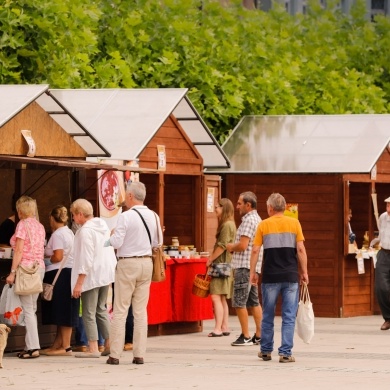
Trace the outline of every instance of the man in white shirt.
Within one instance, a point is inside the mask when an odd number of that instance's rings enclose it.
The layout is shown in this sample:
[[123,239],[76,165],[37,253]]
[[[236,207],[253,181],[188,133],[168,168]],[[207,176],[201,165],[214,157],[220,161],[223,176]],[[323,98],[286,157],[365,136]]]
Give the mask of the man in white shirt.
[[118,262],[115,275],[113,320],[111,324],[110,339],[111,343],[110,354],[106,364],[118,365],[125,340],[125,324],[130,304],[132,306],[134,321],[133,348],[133,364],[144,364],[148,326],[147,321],[147,310],[153,266],[152,261],[152,246],[158,246],[158,237],[162,235],[159,217],[143,203],[146,196],[145,184],[138,182],[132,182],[127,186],[125,202],[129,210],[119,216],[117,225],[110,239],[110,243],[117,251]]
[[380,241],[381,248],[377,255],[377,261],[375,271],[375,292],[382,315],[385,321],[380,329],[383,330],[390,330],[390,298],[389,300],[390,292],[390,197],[385,199],[386,205],[386,212],[382,213],[379,218],[379,237],[371,241],[370,247],[373,247],[376,243]]

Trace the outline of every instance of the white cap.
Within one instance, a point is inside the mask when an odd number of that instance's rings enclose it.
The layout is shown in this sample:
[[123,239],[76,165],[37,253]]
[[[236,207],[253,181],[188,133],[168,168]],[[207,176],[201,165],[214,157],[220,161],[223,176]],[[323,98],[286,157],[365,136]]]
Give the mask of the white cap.
[[390,198],[389,196],[386,200],[385,198],[385,202],[390,203]]

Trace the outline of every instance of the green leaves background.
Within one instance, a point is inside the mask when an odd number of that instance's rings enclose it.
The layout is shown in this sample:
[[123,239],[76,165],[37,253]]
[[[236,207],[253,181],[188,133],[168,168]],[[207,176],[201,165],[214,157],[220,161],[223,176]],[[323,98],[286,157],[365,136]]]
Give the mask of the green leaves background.
[[195,106],[221,144],[244,114],[314,114],[389,113],[390,87],[390,19],[380,16],[373,22],[367,20],[364,2],[358,3],[348,16],[337,9],[337,2],[328,2],[328,10],[323,10],[316,1],[309,2],[307,15],[291,16],[276,4],[271,12],[244,9],[239,0],[231,0],[229,7],[222,7],[217,0],[180,0],[5,0],[0,7],[0,83],[5,84],[30,83],[49,83],[52,88],[163,88],[186,87]]

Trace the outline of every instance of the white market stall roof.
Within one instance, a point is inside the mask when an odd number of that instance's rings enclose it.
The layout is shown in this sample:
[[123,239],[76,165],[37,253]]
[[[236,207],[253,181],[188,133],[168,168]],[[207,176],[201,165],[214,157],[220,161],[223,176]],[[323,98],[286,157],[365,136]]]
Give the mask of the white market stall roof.
[[207,173],[370,173],[386,147],[388,147],[390,139],[390,115],[362,114],[352,115],[313,115],[279,116],[244,116],[222,147],[231,162],[231,168],[224,170],[207,169]]
[[[42,106],[43,109],[49,106],[56,104],[54,100],[47,93],[49,89],[49,85],[0,85],[0,128],[9,121],[30,104],[35,101]],[[86,147],[93,148],[97,156],[109,157],[109,154],[104,147],[95,140],[84,126],[76,121],[68,111],[62,109],[62,115],[67,126],[65,130],[68,132],[75,131],[79,133],[83,133],[83,142],[78,142],[83,149],[87,151]],[[63,125],[59,123],[61,127]]]
[[[87,89],[70,90],[50,89],[47,93],[47,97],[53,98],[44,102],[42,98],[37,100],[50,114],[87,152],[91,156],[99,156],[99,151],[96,145],[82,141],[85,134],[80,133],[79,128],[73,128],[67,122],[70,117],[62,115],[67,111],[74,118],[99,145],[103,145],[109,153],[111,158],[117,160],[134,160],[138,158],[143,150],[172,112],[187,135],[198,150],[204,161],[204,168],[224,168],[229,167],[229,161],[222,149],[193,106],[186,94],[188,90],[183,88],[171,89]],[[45,103],[52,103],[54,99],[57,104],[53,106]]]
[[0,127],[1,127],[10,120],[34,100],[48,89],[49,85],[0,85]]

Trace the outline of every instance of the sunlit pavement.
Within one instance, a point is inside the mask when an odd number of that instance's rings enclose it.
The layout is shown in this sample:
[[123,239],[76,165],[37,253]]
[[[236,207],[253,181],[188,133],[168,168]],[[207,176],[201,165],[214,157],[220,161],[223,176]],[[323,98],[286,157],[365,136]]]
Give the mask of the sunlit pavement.
[[[259,346],[233,347],[229,344],[241,334],[239,324],[236,316],[230,316],[231,336],[211,338],[206,336],[213,328],[213,320],[204,321],[204,331],[199,333],[169,336],[150,337],[144,365],[132,365],[133,352],[123,352],[119,366],[106,365],[107,356],[96,359],[78,359],[73,357],[54,357],[42,356],[36,359],[20,360],[13,354],[5,354],[3,361],[4,368],[0,370],[0,389],[68,389],[72,388],[85,389],[200,389],[204,390],[264,388],[268,390],[273,389],[320,389],[332,390],[345,389],[364,390],[378,388],[388,385],[390,378],[390,331],[381,331],[382,317],[376,316],[339,319],[316,318],[316,335],[310,344],[304,344],[296,334],[293,354],[296,359],[295,363],[280,364],[278,360],[277,351],[280,341],[280,316],[275,319],[275,349],[272,360],[265,362],[257,357]],[[255,331],[250,318],[251,332]]]

